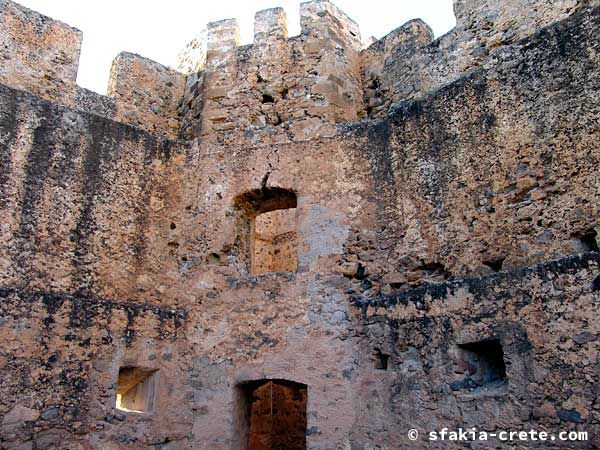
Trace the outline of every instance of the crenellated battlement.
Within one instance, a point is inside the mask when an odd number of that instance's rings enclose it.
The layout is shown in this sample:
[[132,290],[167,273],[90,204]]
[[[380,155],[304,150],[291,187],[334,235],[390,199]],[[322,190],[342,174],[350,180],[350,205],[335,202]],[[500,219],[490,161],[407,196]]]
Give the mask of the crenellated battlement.
[[286,139],[297,140],[331,134],[335,123],[384,116],[393,105],[403,100],[419,97],[457,79],[472,69],[484,65],[492,51],[522,39],[533,32],[572,13],[588,2],[580,0],[566,0],[550,4],[541,0],[532,9],[529,1],[515,0],[501,4],[484,0],[456,0],[457,27],[436,41],[429,26],[420,20],[412,20],[362,51],[359,26],[329,1],[314,1],[300,4],[301,35],[288,38],[285,12],[279,8],[258,12],[255,17],[255,37],[252,45],[239,47],[237,22],[230,20],[209,24],[207,36],[208,48],[206,63],[197,60],[191,65],[205,69],[189,76],[182,111],[182,135],[188,139],[199,137],[224,143],[231,139],[233,130],[243,131],[244,138],[266,128]]
[[288,31],[287,16],[285,12],[282,8],[273,8],[257,12],[255,16],[254,31],[254,45],[264,45],[268,46],[272,43],[288,39]]
[[180,73],[151,60],[132,53],[122,52],[114,60],[111,69],[107,94],[115,100],[115,112],[114,119],[126,123],[137,126],[158,135],[163,134],[172,137],[178,136],[179,130],[178,107],[184,92],[185,77]]
[[0,50],[4,63],[0,68],[0,82],[31,92],[48,100],[108,117],[169,138],[201,139],[223,145],[242,136],[246,139],[261,139],[264,131],[280,140],[301,140],[335,134],[335,123],[385,116],[393,105],[403,100],[416,98],[441,87],[477,67],[484,66],[498,48],[509,45],[587,5],[596,5],[599,0],[561,0],[556,2],[515,0],[500,3],[490,0],[454,0],[457,27],[435,41],[431,29],[421,20],[410,21],[363,50],[358,25],[329,0],[315,0],[300,4],[301,35],[289,38],[286,13],[281,7],[256,12],[254,27],[254,42],[241,47],[237,20],[228,19],[210,23],[179,55],[179,72],[132,53],[120,53],[113,62],[107,98],[75,85],[82,35],[79,30],[30,10],[8,0],[0,0]]
[[6,84],[52,100],[69,101],[73,94],[69,88],[76,82],[81,45],[83,37],[82,32],[73,27],[23,7],[9,0],[0,0],[0,55],[2,62],[0,66],[0,79]]
[[342,11],[327,0],[314,0],[316,1],[307,2],[300,4],[300,12],[301,34],[306,35],[312,35],[320,39],[330,39],[342,46],[350,44],[354,50],[359,51],[362,45],[361,43],[360,32],[358,25]]
[[127,53],[119,54],[113,63],[107,97],[77,86],[76,82],[81,44],[83,36],[80,30],[26,8],[9,0],[0,0],[0,55],[3,61],[0,67],[0,82],[12,87],[31,92],[47,100],[137,126],[155,134],[176,139],[179,132],[179,117],[178,108],[183,94],[185,76],[173,70],[145,58]]
[[411,21],[395,30],[362,52],[365,109],[368,117],[382,117],[388,114],[390,107],[404,100],[419,98],[452,82],[478,67],[486,67],[498,50],[514,44],[548,25],[561,20],[588,6],[599,6],[598,0],[559,0],[550,2],[546,0],[513,0],[500,2],[493,0],[454,0],[454,10],[456,18],[456,26],[446,34],[435,40],[429,27],[421,21]]
[[[275,8],[257,12],[255,16],[253,45],[239,46],[239,30],[235,20],[226,20],[208,24],[206,38],[206,62],[191,59],[192,50],[184,52],[182,70],[192,67],[205,67],[201,72],[189,75],[182,110],[182,135],[189,140],[198,137],[223,143],[230,139],[232,130],[243,130],[246,135],[252,135],[262,129],[269,129],[293,140],[334,133],[333,123],[362,119],[362,90],[360,76],[360,54],[361,44],[359,26],[329,1],[312,1],[300,5],[301,35],[288,38],[287,18],[283,9]],[[197,39],[187,47],[191,50],[203,47]],[[196,55],[205,56],[200,50]]]

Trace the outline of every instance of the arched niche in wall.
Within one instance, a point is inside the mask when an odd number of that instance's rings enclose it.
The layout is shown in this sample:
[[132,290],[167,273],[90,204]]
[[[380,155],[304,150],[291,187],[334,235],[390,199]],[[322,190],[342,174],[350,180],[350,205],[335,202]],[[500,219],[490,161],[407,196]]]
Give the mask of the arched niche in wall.
[[240,194],[235,200],[235,205],[240,213],[238,224],[239,237],[244,242],[240,242],[240,247],[244,250],[251,274],[256,275],[272,272],[295,272],[297,268],[297,222],[296,215],[297,197],[294,191],[277,187],[265,187]]

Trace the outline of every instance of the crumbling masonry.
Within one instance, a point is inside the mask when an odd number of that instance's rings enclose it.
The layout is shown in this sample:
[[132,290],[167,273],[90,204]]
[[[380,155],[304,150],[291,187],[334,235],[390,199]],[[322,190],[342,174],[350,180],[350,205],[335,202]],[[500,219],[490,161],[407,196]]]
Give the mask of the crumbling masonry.
[[[363,49],[358,26],[333,4],[322,0],[301,4],[301,35],[288,38],[283,9],[257,12],[253,45],[239,46],[236,21],[214,22],[181,53],[181,73],[134,54],[122,53],[114,60],[107,97],[75,85],[81,38],[80,31],[7,0],[0,0],[0,447],[4,449],[195,449],[218,450],[317,449],[370,450],[466,448],[464,443],[428,441],[428,431],[474,427],[480,430],[581,430],[590,433],[586,442],[554,442],[551,448],[600,448],[600,173],[600,2],[596,0],[455,0],[456,28],[436,40],[424,22],[415,19]],[[491,442],[470,443],[468,448],[550,448],[546,442]],[[414,442],[406,434],[412,427],[421,434]]]

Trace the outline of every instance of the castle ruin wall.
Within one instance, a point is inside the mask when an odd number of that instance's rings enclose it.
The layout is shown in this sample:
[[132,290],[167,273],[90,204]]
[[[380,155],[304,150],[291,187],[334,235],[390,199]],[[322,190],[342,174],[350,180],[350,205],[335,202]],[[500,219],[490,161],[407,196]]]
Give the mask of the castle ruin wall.
[[[428,431],[471,426],[492,431],[540,429],[588,431],[590,439],[565,448],[598,447],[598,308],[600,298],[598,138],[600,134],[598,5],[561,2],[515,24],[514,41],[491,52],[485,62],[441,86],[434,82],[416,98],[383,96],[390,114],[376,106],[367,114],[369,95],[364,88],[365,60],[383,74],[395,50],[415,55],[436,43],[424,22],[413,21],[361,53],[356,25],[329,2],[312,2],[302,7],[303,35],[288,38],[282,9],[258,12],[254,45],[239,47],[236,21],[226,20],[208,25],[207,64],[187,58],[196,73],[183,75],[133,54],[121,54],[115,61],[110,98],[90,95],[88,112],[44,91],[45,81],[23,76],[35,89],[6,77],[0,86],[0,388],[0,446],[9,449],[242,449],[248,447],[247,386],[274,379],[306,388],[306,449],[397,449],[462,448],[460,443],[430,443]],[[253,222],[259,214],[291,210],[281,228],[295,228],[295,269],[256,274],[252,251]],[[120,408],[117,396],[133,383],[145,380],[133,411]],[[490,3],[458,4],[460,17],[476,17],[480,9],[503,17]],[[406,432],[416,428],[422,437],[412,442]]]

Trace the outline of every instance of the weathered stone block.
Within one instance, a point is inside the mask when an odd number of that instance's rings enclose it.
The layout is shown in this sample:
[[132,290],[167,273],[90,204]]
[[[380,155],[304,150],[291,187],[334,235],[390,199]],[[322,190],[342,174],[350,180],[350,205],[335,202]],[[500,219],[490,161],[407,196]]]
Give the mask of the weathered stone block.
[[174,139],[179,135],[179,106],[183,98],[185,86],[185,75],[141,56],[129,53],[122,53],[113,61],[107,94],[115,99],[115,119],[139,127],[148,131]]

